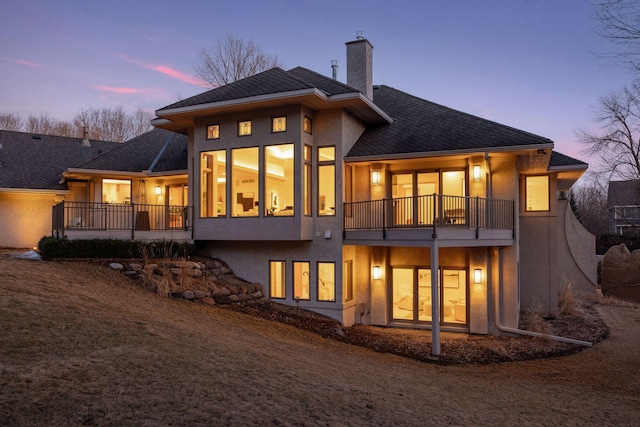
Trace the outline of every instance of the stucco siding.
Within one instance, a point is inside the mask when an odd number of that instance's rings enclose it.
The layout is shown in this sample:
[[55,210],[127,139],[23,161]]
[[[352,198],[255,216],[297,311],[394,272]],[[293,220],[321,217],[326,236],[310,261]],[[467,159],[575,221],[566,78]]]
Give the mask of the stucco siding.
[[52,207],[55,203],[55,195],[45,194],[12,194],[0,193],[0,212],[2,212],[2,218],[0,222],[0,247],[19,248],[30,248],[36,246],[42,237],[51,235]]

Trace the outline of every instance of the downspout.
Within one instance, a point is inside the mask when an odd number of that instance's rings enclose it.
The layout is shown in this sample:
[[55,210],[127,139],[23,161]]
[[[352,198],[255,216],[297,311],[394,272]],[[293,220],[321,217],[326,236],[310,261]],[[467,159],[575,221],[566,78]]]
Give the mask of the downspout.
[[495,319],[495,325],[499,330],[504,332],[535,337],[542,338],[547,338],[555,341],[580,345],[587,347],[591,347],[594,345],[590,342],[563,337],[514,328],[508,327],[501,324],[500,313],[502,305],[501,296],[502,292],[501,279],[498,282],[498,290],[495,294],[495,300],[496,306],[494,307]]

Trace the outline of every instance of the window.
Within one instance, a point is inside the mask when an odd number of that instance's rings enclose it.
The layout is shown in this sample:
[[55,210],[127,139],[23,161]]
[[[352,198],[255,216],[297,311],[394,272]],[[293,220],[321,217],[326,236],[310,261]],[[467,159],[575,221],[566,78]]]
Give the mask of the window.
[[335,302],[335,264],[332,262],[318,262],[317,266],[318,274],[318,289],[317,297],[318,301],[324,301]]
[[525,179],[525,189],[526,211],[549,211],[549,176],[527,176]]
[[335,215],[335,147],[318,147],[318,215],[325,216],[331,216]]
[[307,134],[312,134],[312,119],[309,117],[305,116],[303,120],[303,128],[304,132],[309,133]]
[[251,135],[252,131],[252,124],[251,120],[246,120],[248,121],[239,121],[238,124],[238,136],[246,136]]
[[270,295],[271,298],[286,298],[286,280],[285,269],[286,265],[285,261],[270,261],[270,265],[269,269]]
[[280,117],[276,117],[272,118],[272,132],[275,133],[282,132],[286,132],[286,116],[282,116]]
[[220,128],[218,124],[214,124],[216,125],[208,125],[207,128],[207,140],[219,139],[220,135]]
[[108,203],[127,204],[131,203],[131,180],[106,179],[102,179],[102,203]]
[[343,280],[344,298],[346,302],[353,300],[354,295],[353,282],[353,261],[351,260],[344,261]]
[[214,151],[202,152],[200,158],[200,216],[204,218],[209,217],[218,217],[226,215],[226,150],[218,150]]
[[265,191],[265,195],[268,199],[264,207],[265,215],[270,216],[294,216],[294,144],[283,144],[265,147],[265,168],[264,173]]
[[293,261],[293,298],[301,300],[310,300],[310,281],[309,277],[310,271],[310,262],[303,262]]
[[232,149],[232,216],[237,217],[258,216],[259,184],[258,170],[259,168],[259,151],[258,147]]
[[312,171],[312,150],[310,146],[306,145],[304,147],[304,185],[303,189],[304,193],[304,216],[311,216],[312,206],[312,177],[311,179]]

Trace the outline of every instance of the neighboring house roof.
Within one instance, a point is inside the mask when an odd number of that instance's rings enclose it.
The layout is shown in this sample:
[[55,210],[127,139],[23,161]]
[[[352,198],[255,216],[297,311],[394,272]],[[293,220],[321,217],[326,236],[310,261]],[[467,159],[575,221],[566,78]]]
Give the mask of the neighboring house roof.
[[89,146],[83,146],[83,139],[12,131],[0,130],[0,189],[67,190],[67,185],[59,183],[62,172],[67,168],[80,164],[123,145],[122,143],[91,140]]
[[411,95],[387,86],[374,86],[373,102],[395,120],[392,124],[368,128],[348,153],[347,159],[360,160],[368,158],[396,156],[400,157],[425,153],[460,151],[481,151],[493,149],[507,149],[520,146],[538,146],[542,148],[552,148],[553,142],[549,139],[452,109]]
[[552,170],[557,169],[588,169],[588,164],[582,161],[563,154],[556,151],[552,151],[552,152],[548,167]]
[[187,136],[161,129],[153,129],[122,144],[117,148],[103,155],[75,167],[74,169],[133,172],[149,171],[154,172],[187,171]]
[[621,206],[635,206],[640,205],[640,180],[628,180],[626,181],[610,181],[609,183],[607,203],[608,207]]

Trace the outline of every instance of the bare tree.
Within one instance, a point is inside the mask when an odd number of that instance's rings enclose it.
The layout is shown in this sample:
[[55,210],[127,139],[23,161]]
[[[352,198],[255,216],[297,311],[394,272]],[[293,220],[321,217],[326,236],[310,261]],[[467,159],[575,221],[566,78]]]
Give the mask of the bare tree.
[[580,222],[586,229],[597,237],[609,232],[609,214],[607,204],[607,187],[600,182],[594,174],[584,179],[582,179],[580,185],[574,186],[570,192],[570,199],[575,203],[576,215]]
[[221,86],[275,67],[283,67],[277,57],[263,53],[260,47],[251,40],[247,41],[228,33],[225,38],[208,48],[201,49],[199,53],[199,61],[196,67],[196,74],[202,79],[208,82],[213,87]]
[[100,109],[90,108],[81,110],[73,119],[73,124],[80,134],[77,136],[82,136],[82,129],[86,127],[88,130],[90,139],[98,139],[119,142],[124,142],[151,129],[151,119],[153,118],[151,114],[140,109],[135,113],[130,115],[120,106],[112,108],[110,107],[104,107]]
[[640,71],[640,3],[636,0],[605,0],[594,4],[594,16],[597,27],[597,33],[604,38],[611,41],[620,48],[619,52],[609,55],[623,62],[634,70]]
[[22,118],[19,114],[15,113],[0,113],[0,129],[4,130],[15,131],[22,131],[24,126],[24,122]]
[[578,131],[578,137],[585,148],[584,152],[588,154],[598,156],[601,162],[601,172],[608,174],[608,178],[615,177],[626,180],[631,179],[640,179],[640,83],[635,83],[626,87],[620,92],[600,97],[596,120],[602,125],[602,132],[598,134],[585,131]]
[[83,138],[83,127],[87,128],[89,132],[89,139],[106,140],[116,142],[124,142],[152,129],[151,121],[154,117],[152,113],[139,109],[134,113],[128,113],[121,107],[105,107],[100,109],[90,108],[81,110],[70,122],[56,119],[48,114],[30,115],[24,121],[18,114],[0,113],[0,129],[21,131],[43,134]]

